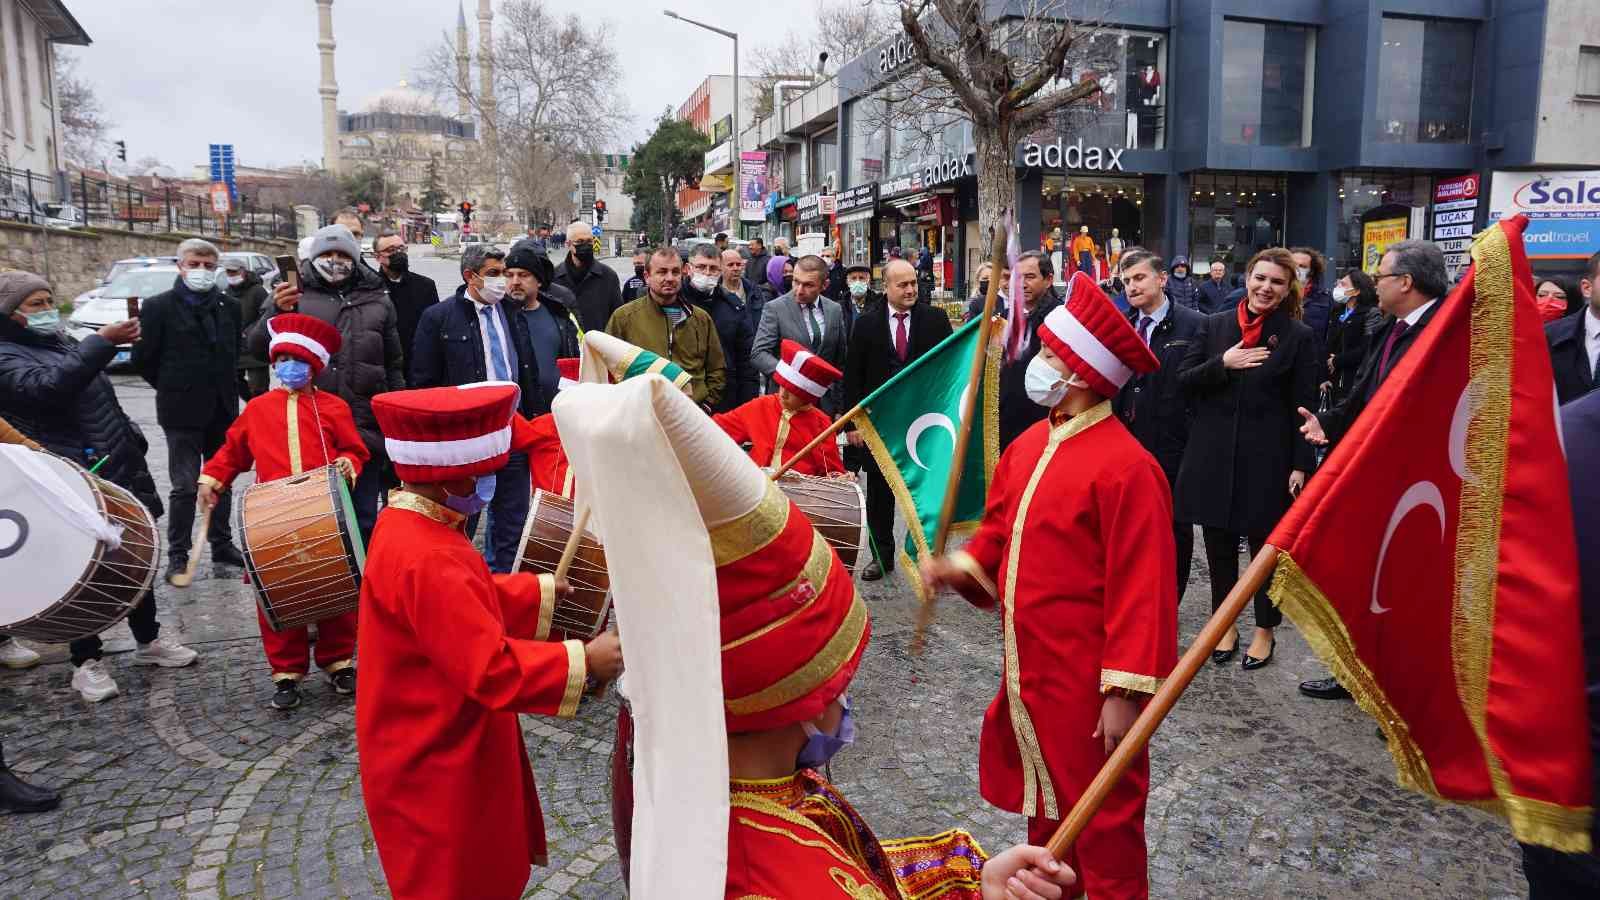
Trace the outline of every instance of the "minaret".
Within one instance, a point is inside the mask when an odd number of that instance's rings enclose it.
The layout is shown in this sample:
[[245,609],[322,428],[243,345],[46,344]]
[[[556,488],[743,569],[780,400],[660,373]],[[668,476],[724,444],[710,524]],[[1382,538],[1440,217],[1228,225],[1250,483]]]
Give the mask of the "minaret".
[[[496,109],[493,76],[492,14],[491,0],[479,0],[479,54],[481,142],[486,159],[490,161],[491,171],[497,172],[498,149],[495,116]],[[491,181],[491,195],[497,208],[500,204],[498,174]]]
[[319,90],[322,100],[323,168],[336,175],[340,169],[340,146],[338,136],[338,87],[335,80],[334,53],[336,45],[333,36],[331,7],[334,0],[316,0],[319,19],[319,36],[317,45],[320,53],[321,69],[321,79]]
[[464,8],[458,0],[458,23],[456,33],[456,49],[458,100],[458,118],[464,122],[469,122],[472,118],[469,87],[470,83],[468,36]]

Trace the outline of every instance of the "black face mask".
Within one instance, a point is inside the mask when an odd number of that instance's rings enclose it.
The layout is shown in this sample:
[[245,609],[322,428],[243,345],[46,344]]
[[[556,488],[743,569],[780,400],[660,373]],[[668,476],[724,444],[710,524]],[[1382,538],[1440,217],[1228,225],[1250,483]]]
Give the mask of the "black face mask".
[[785,292],[787,293],[792,291],[793,283],[793,278],[789,276],[785,276],[782,280],[782,285]]
[[645,266],[639,265],[634,266],[635,277],[643,278],[645,271]]
[[396,275],[403,275],[409,271],[409,262],[408,255],[404,252],[395,252],[390,255],[388,259],[388,267],[391,272]]
[[594,249],[592,245],[588,244],[576,244],[573,249],[574,256],[580,262],[586,264],[592,263],[595,257]]
[[987,279],[979,281],[978,286],[978,297],[986,297],[989,289],[990,282]]

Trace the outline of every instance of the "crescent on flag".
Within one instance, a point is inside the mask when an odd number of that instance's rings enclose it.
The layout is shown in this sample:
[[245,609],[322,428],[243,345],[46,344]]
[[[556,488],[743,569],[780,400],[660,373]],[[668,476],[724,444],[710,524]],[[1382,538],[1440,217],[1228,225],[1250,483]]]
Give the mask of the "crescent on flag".
[[1413,484],[1404,492],[1389,520],[1381,545],[1374,571],[1370,609],[1373,614],[1380,615],[1390,610],[1378,603],[1378,589],[1388,549],[1393,535],[1401,521],[1414,509],[1424,505],[1432,507],[1439,517],[1441,541],[1445,537],[1446,513],[1442,494],[1437,486],[1428,480]]
[[957,432],[951,418],[943,413],[931,412],[922,415],[913,420],[906,433],[906,447],[914,463],[924,470],[932,470],[921,460],[917,450],[918,442],[923,432],[932,427],[942,428],[950,433],[953,445],[957,438]]

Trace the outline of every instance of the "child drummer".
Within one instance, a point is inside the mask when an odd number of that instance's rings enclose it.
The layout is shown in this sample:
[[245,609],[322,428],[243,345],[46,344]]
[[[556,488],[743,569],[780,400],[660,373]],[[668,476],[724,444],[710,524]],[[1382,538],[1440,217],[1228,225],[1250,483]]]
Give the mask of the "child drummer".
[[[772,376],[779,387],[777,393],[760,396],[728,412],[715,415],[713,420],[736,442],[750,445],[748,453],[758,466],[776,470],[831,425],[831,418],[814,405],[842,375],[839,370],[795,341],[785,339],[781,345],[781,359]],[[845,475],[845,470],[837,444],[831,440],[825,440],[792,466],[792,470],[803,475]]]
[[[371,455],[357,432],[349,405],[335,394],[318,391],[312,383],[341,345],[341,336],[333,326],[305,314],[282,314],[270,320],[269,358],[280,387],[252,399],[228,431],[223,445],[203,467],[198,488],[199,500],[208,510],[236,476],[254,466],[258,482],[273,481],[332,464],[352,484]],[[260,631],[276,689],[271,705],[278,710],[294,709],[300,702],[299,682],[309,673],[309,642],[307,626],[273,631],[264,615],[258,611]],[[337,694],[354,694],[356,674],[352,661],[356,648],[357,612],[353,610],[317,622],[316,663],[329,674]]]

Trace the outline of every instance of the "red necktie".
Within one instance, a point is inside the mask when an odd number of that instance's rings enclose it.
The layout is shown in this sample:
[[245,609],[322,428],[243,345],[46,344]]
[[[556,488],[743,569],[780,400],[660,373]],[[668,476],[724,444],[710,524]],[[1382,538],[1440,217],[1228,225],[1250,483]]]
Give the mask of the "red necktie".
[[902,363],[906,362],[908,356],[907,313],[900,312],[893,314],[896,320],[895,341],[895,350],[898,360]]

